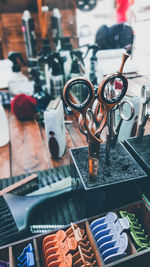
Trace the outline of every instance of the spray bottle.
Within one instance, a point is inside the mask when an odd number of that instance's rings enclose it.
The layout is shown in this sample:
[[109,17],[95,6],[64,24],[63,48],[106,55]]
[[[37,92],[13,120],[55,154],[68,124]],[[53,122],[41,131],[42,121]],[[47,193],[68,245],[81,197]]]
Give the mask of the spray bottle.
[[31,74],[33,79],[34,79],[34,89],[33,96],[37,101],[37,111],[44,111],[49,103],[50,99],[51,99],[49,93],[48,95],[44,88],[43,87],[42,82],[40,78],[40,73],[38,69],[36,68],[32,68],[31,72],[29,73]]
[[27,59],[34,57],[36,57],[36,39],[35,35],[34,22],[33,18],[32,18],[29,10],[25,10],[22,17],[22,29],[24,37],[25,43],[26,53]]
[[33,91],[33,81],[29,81],[27,77],[21,72],[21,66],[18,64],[21,63],[24,65],[26,65],[26,64],[23,58],[21,53],[12,51],[13,52],[9,52],[8,57],[9,60],[12,61],[13,65],[12,66],[12,71],[13,73],[11,78],[8,83],[9,94],[10,92],[12,95],[16,95],[22,93],[24,93],[28,95],[32,95]]
[[52,36],[54,43],[56,52],[57,51],[60,49],[60,40],[62,37],[63,36],[62,31],[62,17],[60,12],[58,8],[54,8],[53,11],[53,13],[51,17],[51,24]]
[[72,78],[79,76],[83,76],[85,73],[84,66],[84,62],[82,56],[82,52],[79,50],[72,50],[71,53],[72,62],[71,67],[69,78],[69,79]]
[[90,58],[90,65],[89,78],[93,85],[96,93],[97,93],[98,85],[102,80],[103,76],[102,71],[101,71],[98,76],[97,73],[97,66],[98,60],[96,54],[98,52],[99,48],[97,44],[93,44],[93,45],[88,46],[88,49],[85,56],[86,57],[90,50],[92,50],[92,54]]
[[70,38],[68,37],[63,37],[61,40],[61,44],[60,57],[61,57],[63,61],[64,77],[65,82],[67,82],[67,81],[69,78],[70,73],[71,69],[72,60],[71,55],[72,49],[72,45],[70,41]]
[[62,98],[62,93],[64,85],[63,71],[60,63],[57,57],[55,57],[53,58],[52,67],[51,78],[50,82],[51,90],[51,95],[53,99],[56,99],[58,97]]
[[50,44],[48,39],[42,39],[42,49],[40,59],[41,57],[41,62],[43,66],[43,72],[46,85],[46,89],[48,94],[50,95],[51,92],[50,87],[50,74],[51,76],[49,65],[49,61],[51,61],[52,56]]

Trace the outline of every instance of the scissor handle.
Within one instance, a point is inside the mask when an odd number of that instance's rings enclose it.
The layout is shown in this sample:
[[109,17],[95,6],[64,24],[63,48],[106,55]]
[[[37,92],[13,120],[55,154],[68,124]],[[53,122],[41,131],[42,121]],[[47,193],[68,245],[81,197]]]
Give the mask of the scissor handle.
[[98,101],[98,99],[94,99],[96,100],[94,101],[92,107],[93,117],[96,123],[100,123],[102,121],[104,113],[105,113],[105,107],[103,103]]
[[[116,104],[120,102],[125,95],[127,91],[128,86],[128,82],[126,77],[121,73],[118,72],[118,73],[113,74],[107,77],[100,85],[98,89],[98,100],[102,102],[103,104],[107,105],[108,109],[109,109],[113,108]],[[115,96],[109,99],[106,94],[106,86],[110,83],[116,79],[120,79],[122,82],[122,89],[120,89],[120,94],[117,95],[119,96]]]
[[123,54],[122,59],[122,60],[120,68],[118,72],[121,73],[123,72],[123,70],[125,63],[129,56],[129,54]]
[[[85,113],[88,108],[93,102],[95,98],[95,94],[93,85],[92,84],[89,80],[83,77],[78,76],[78,77],[68,80],[64,87],[63,94],[64,99],[67,105],[71,107],[71,108],[76,110],[80,112],[81,113]],[[87,87],[88,91],[87,92],[87,96],[83,101],[82,103],[78,104],[73,94],[71,94],[71,89],[78,85],[82,86],[82,85]]]
[[[94,125],[91,124],[92,127],[91,128],[87,117],[86,115],[85,118],[85,123],[86,129],[91,138],[95,140],[100,143],[102,143],[103,142],[101,138],[100,139],[100,135],[106,124],[107,120],[108,111],[105,105],[103,111],[103,115],[100,122],[99,120],[98,122],[98,124],[94,118],[94,115],[92,111],[93,110],[89,110],[91,114],[93,117],[93,123],[94,123],[97,128],[96,130],[94,126]],[[96,125],[97,124],[97,127]]]
[[143,85],[141,89],[141,96],[142,104],[147,104],[150,100],[150,88],[144,85]]
[[[121,102],[119,106],[119,111],[120,115],[123,120],[128,121],[132,119],[135,113],[135,111],[133,103],[128,100],[125,100]],[[123,110],[123,108],[125,104],[128,104],[129,105],[131,110],[128,116],[126,115],[125,114]]]
[[[129,56],[128,54],[123,54],[122,59],[121,65],[118,72],[115,73],[106,77],[100,85],[98,89],[98,100],[107,105],[108,110],[112,109],[116,104],[120,102],[125,95],[127,91],[128,86],[128,82],[126,77],[122,74],[124,65],[126,61]],[[119,79],[120,88],[117,88],[118,92],[121,92],[116,95],[115,88],[112,89],[112,92],[109,93],[110,94],[108,97],[109,87],[110,84],[113,88],[113,86],[115,87]],[[114,81],[116,80],[116,82]]]

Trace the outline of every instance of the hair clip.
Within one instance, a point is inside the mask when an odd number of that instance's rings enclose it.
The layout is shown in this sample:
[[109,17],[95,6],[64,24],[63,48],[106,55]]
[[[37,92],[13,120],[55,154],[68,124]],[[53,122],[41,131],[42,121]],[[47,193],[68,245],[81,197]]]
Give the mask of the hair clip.
[[21,266],[31,267],[35,266],[35,262],[34,257],[32,244],[30,242],[27,247],[24,248],[20,256],[18,257],[17,258],[18,262],[18,266],[23,267]]
[[2,260],[0,260],[0,267],[9,267],[9,262],[6,262]]
[[44,262],[46,267],[54,266],[58,266],[58,264],[59,262],[59,266],[65,267],[69,267],[72,266],[72,256],[71,254],[67,254],[71,251],[75,251],[77,248],[78,244],[75,238],[76,237],[67,237],[66,232],[62,230],[59,230],[56,234],[52,234],[47,236],[43,239],[43,250]]

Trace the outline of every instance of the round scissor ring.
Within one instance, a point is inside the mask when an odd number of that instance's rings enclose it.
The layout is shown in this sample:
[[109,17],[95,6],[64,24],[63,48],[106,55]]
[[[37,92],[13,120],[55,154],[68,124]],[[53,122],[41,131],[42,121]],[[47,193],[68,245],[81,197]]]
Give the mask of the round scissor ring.
[[[116,104],[122,100],[122,99],[125,95],[127,91],[128,83],[128,82],[126,78],[123,74],[118,72],[118,73],[111,75],[113,76],[108,76],[102,83],[99,87],[98,90],[98,97],[99,101],[101,101],[105,104],[115,105]],[[106,85],[112,81],[116,79],[117,78],[118,78],[122,81],[122,85],[121,92],[118,96],[112,96],[112,99],[110,99],[105,96]]]
[[[135,113],[134,105],[129,101],[127,100],[123,100],[125,101],[121,102],[120,106],[119,104],[120,115],[123,120],[128,121],[132,119]],[[127,116],[124,114],[123,109],[123,108],[125,104],[128,104],[131,110],[129,115]]]
[[[68,105],[69,106],[74,109],[79,111],[80,112],[85,109],[86,110],[94,100],[95,99],[95,95],[94,88],[91,82],[87,79],[79,76],[79,77],[74,78],[69,80],[65,85],[63,92],[63,96],[65,100],[65,101]],[[74,98],[71,94],[71,88],[76,85],[83,85],[87,87],[88,91],[87,97],[85,98],[81,104],[77,104]]]
[[[90,129],[89,124],[87,118],[87,113],[89,112],[86,112],[85,117],[85,127],[87,131],[87,132],[92,138],[100,143],[102,143],[103,142],[101,138],[100,139],[100,135],[106,124],[107,119],[108,111],[106,107],[106,105],[104,105],[103,114],[100,124],[100,126],[96,129]],[[95,115],[92,112],[93,116]],[[96,121],[95,122],[96,124]]]
[[142,102],[143,104],[147,104],[148,101],[150,101],[150,91],[149,87],[148,87],[144,85],[143,84],[141,91],[141,96]]

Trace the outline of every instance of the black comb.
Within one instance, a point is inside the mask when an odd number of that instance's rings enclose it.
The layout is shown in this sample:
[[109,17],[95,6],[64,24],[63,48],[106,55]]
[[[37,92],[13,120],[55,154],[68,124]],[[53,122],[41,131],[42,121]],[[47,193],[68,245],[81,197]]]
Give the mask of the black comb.
[[50,193],[37,196],[18,196],[11,194],[4,194],[4,195],[0,197],[0,246],[2,246],[11,242],[13,242],[23,237],[27,234],[29,225],[28,222],[30,216],[33,215],[34,217],[34,213],[33,211],[42,204],[51,199],[55,200],[60,198],[60,200],[62,196],[67,195],[72,191],[72,188],[73,187],[69,186],[65,188],[58,191],[55,191]]

